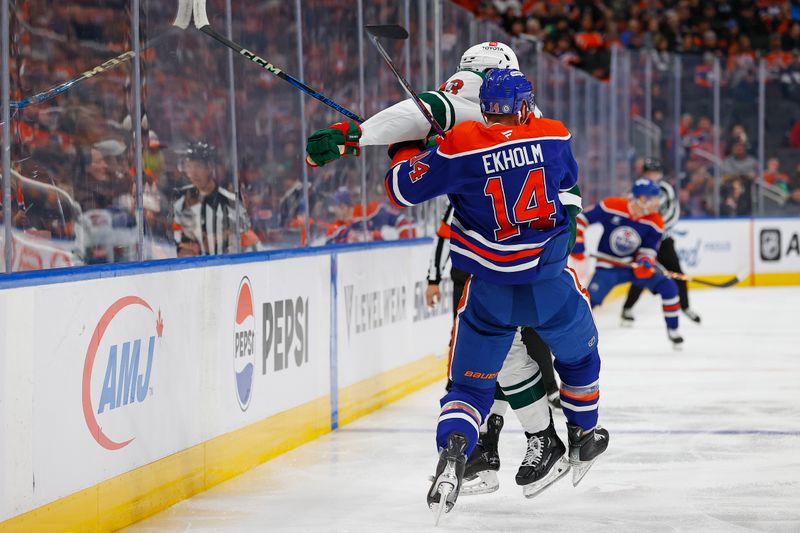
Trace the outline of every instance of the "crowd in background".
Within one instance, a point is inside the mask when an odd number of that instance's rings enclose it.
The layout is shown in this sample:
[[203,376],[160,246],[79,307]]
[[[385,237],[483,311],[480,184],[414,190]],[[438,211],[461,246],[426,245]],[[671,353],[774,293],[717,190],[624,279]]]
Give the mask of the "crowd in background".
[[[131,65],[130,61],[77,85],[54,100],[15,111],[12,123],[13,167],[22,177],[13,186],[27,198],[14,206],[14,226],[27,232],[54,238],[75,238],[76,221],[63,214],[65,201],[78,205],[88,237],[108,234],[96,226],[112,224],[117,233],[135,230],[135,164],[132,128]],[[366,192],[367,210],[363,210],[359,165],[349,162],[311,172],[308,198],[310,221],[305,221],[306,201],[302,186],[304,141],[300,128],[300,92],[273,75],[234,56],[238,169],[243,210],[262,248],[283,247],[414,235],[408,218],[391,212],[376,184],[382,176],[375,177]],[[144,53],[142,63],[144,218],[146,236],[160,245],[154,253],[157,258],[174,254],[175,203],[189,182],[182,167],[182,153],[189,142],[206,141],[216,150],[212,174],[221,188],[233,189],[227,48],[192,29],[163,36],[174,16],[174,2],[142,1],[142,37],[145,44],[158,37],[158,42]],[[74,0],[67,4],[46,0],[33,0],[19,5],[12,20],[12,100],[33,94],[78,75],[131,48],[129,1]],[[304,26],[303,74],[316,89],[351,109],[358,108],[358,65],[356,40],[348,37],[357,17],[351,6],[341,3],[307,8],[305,16],[320,22]],[[300,71],[295,40],[297,33],[293,3],[272,0],[253,4],[247,15],[234,20],[235,39],[299,78]],[[309,97],[303,97],[309,132],[338,120],[339,116]],[[122,260],[134,255],[135,250],[97,246],[82,259],[87,262]],[[377,109],[402,98],[400,89],[387,71],[388,81],[369,101]],[[225,1],[210,0],[206,8],[215,26],[224,28]],[[67,194],[50,195],[38,185],[46,184]],[[343,218],[342,202],[346,202],[350,214]],[[396,233],[382,226],[403,225]],[[353,226],[354,231],[342,232],[342,225]],[[344,187],[348,194],[336,194]]]
[[[498,23],[511,35],[540,43],[542,49],[566,64],[585,70],[601,80],[609,77],[612,46],[651,56],[653,68],[653,122],[663,131],[660,152],[679,189],[684,213],[695,216],[712,216],[716,214],[714,194],[720,195],[719,216],[746,216],[753,212],[759,178],[762,174],[779,202],[781,212],[800,213],[800,9],[800,3],[781,0],[646,0],[634,1],[566,0],[454,0],[480,18]],[[669,88],[673,76],[672,59],[678,53],[684,59],[681,101],[683,108],[679,126],[680,169],[669,166],[675,152]],[[758,59],[766,60],[767,122],[765,145],[767,168],[757,168],[757,135]],[[722,114],[719,131],[714,130],[712,119],[713,64],[717,58],[721,62]],[[715,132],[720,135],[722,184],[715,193],[713,142]],[[640,77],[630,88],[634,93],[632,115],[642,115],[644,82]]]
[[[753,188],[759,175],[785,198],[785,213],[800,212],[800,21],[789,2],[761,0],[752,2],[683,0],[601,1],[457,0],[480,17],[497,22],[511,35],[541,42],[544,51],[601,79],[608,77],[610,47],[615,44],[653,54],[653,120],[664,132],[659,148],[687,215],[714,215],[715,194],[720,194],[719,215],[746,215],[754,211]],[[14,227],[51,239],[75,239],[79,218],[89,242],[81,262],[104,262],[135,257],[135,172],[132,129],[131,65],[130,61],[80,84],[55,99],[14,112],[12,120]],[[298,91],[266,71],[234,57],[238,169],[244,212],[261,248],[415,236],[414,217],[398,213],[386,203],[381,185],[385,154],[370,151],[366,191],[362,187],[360,164],[353,159],[310,171],[308,199],[303,192],[303,142]],[[148,252],[152,258],[174,256],[175,201],[189,183],[180,163],[186,143],[203,140],[216,148],[212,175],[220,187],[233,190],[227,49],[194,30],[162,36],[175,14],[173,3],[142,0],[142,37],[145,43],[159,39],[142,57],[144,232],[158,246]],[[16,4],[12,19],[12,100],[33,94],[73,77],[130,48],[130,17],[128,0],[32,0]],[[336,1],[303,2],[303,65],[295,46],[297,31],[293,2],[270,0],[250,3],[246,16],[233,17],[235,39],[294,75],[302,76],[316,89],[350,109],[359,109],[358,41],[351,34],[358,17],[353,5]],[[670,168],[669,154],[676,153],[662,80],[671,76],[669,59],[673,53],[696,54],[684,76],[684,97],[679,138],[680,168]],[[714,150],[710,103],[711,64],[716,56],[723,59],[725,121],[721,135],[723,181],[716,191],[712,163],[705,154]],[[766,169],[757,168],[755,139],[756,58],[765,57],[769,71],[768,101],[779,105],[769,113]],[[397,82],[376,57],[369,63],[365,116],[403,98]],[[303,100],[307,134],[341,117],[307,96]],[[365,20],[399,21],[399,5],[367,2]],[[224,0],[208,0],[208,11],[215,27],[224,28]],[[633,86],[632,115],[642,115],[642,83]],[[112,234],[125,235],[123,242],[113,241]],[[450,43],[457,48],[474,43]]]

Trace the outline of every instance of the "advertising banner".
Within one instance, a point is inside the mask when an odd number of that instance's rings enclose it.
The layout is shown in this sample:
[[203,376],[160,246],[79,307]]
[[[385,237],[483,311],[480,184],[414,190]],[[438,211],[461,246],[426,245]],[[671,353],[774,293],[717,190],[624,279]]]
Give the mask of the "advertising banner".
[[680,221],[671,233],[675,241],[675,246],[685,272],[692,275],[710,275],[735,274],[748,271],[750,267],[750,239],[751,221],[743,219],[732,220],[696,220]]
[[369,250],[339,254],[338,259],[337,292],[339,386],[344,387],[429,355],[440,354],[447,350],[452,322],[452,284],[448,279],[441,283],[442,300],[436,308],[428,308],[425,303],[426,275],[430,251],[428,246],[409,247]]
[[215,375],[221,379],[212,388],[219,392],[209,409],[216,414],[223,432],[251,423],[330,393],[330,256],[320,255],[300,259],[239,265],[226,268],[220,295],[218,354],[225,354],[218,358]]
[[31,334],[33,391],[32,434],[33,474],[36,480],[31,507],[35,507],[309,401],[329,394],[330,298],[330,257],[319,256],[272,262],[260,262],[32,287],[31,317],[47,334]]
[[755,219],[754,235],[755,239],[754,262],[757,273],[800,273],[800,218],[792,219]]

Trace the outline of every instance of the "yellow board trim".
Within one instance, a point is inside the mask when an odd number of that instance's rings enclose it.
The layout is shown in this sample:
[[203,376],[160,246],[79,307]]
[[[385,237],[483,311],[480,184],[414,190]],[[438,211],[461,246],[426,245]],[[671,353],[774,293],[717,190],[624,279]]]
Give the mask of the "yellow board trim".
[[752,285],[757,286],[777,286],[800,285],[800,272],[792,272],[790,273],[757,273],[752,275],[753,281]]
[[179,452],[0,523],[0,532],[50,533],[59,532],[101,532],[117,530],[157,513],[179,502],[240,474],[276,456],[330,432],[330,396],[325,396]]
[[[779,273],[757,273],[748,275],[733,287],[788,286],[793,286],[800,285],[800,272],[783,272]],[[629,287],[631,283],[624,283],[613,288],[609,293],[604,302],[626,295]],[[700,275],[697,277],[714,282],[722,282],[730,279],[736,274],[723,274],[721,275]],[[692,289],[706,289],[715,288],[709,286],[690,281],[687,286]]]
[[339,396],[339,424],[343,425],[380,408],[445,377],[447,366],[446,358],[431,355],[421,359],[354,384],[340,389]]
[[[325,396],[166,457],[0,523],[0,533],[22,532],[29,533],[79,532],[95,533],[117,530],[139,521],[251,469],[281,454],[330,432],[330,396]],[[443,378],[446,370],[446,360],[432,355],[383,373],[340,390],[339,424],[344,425]]]

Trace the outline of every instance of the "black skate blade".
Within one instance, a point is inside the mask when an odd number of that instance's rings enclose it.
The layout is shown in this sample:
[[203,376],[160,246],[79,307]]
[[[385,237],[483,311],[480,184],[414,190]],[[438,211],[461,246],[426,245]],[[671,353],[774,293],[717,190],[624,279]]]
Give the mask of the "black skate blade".
[[392,24],[394,25],[365,25],[364,28],[367,32],[376,37],[398,40],[406,40],[409,36],[408,32],[400,25]]
[[522,486],[524,496],[529,499],[533,498],[541,493],[563,477],[569,472],[571,466],[567,458],[562,457],[551,469],[546,476],[539,481]]

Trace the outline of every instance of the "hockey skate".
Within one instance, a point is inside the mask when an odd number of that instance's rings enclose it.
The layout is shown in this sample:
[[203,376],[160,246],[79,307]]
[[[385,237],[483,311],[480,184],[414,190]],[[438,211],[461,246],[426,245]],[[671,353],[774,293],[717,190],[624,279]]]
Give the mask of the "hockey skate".
[[551,421],[547,428],[539,432],[531,434],[526,432],[528,439],[527,451],[515,479],[518,485],[523,486],[523,493],[526,498],[533,498],[567,473],[570,468],[569,460],[565,456],[566,448],[558,436]]
[[701,319],[699,315],[690,308],[687,308],[682,310],[684,315],[691,320],[696,323],[699,324],[701,323]]
[[668,327],[667,331],[669,339],[672,343],[674,351],[681,351],[683,346],[683,342],[684,342],[683,338],[680,334],[677,329],[669,329]]
[[435,514],[435,525],[438,525],[440,519],[443,514],[451,511],[459,494],[464,473],[466,461],[465,449],[468,443],[466,436],[460,433],[451,433],[448,438],[447,448],[441,451],[432,484],[427,494],[427,502],[430,508]]
[[622,308],[621,319],[620,325],[623,327],[633,327],[634,319],[635,321],[632,311],[632,309],[628,308]]
[[607,430],[598,426],[591,430],[583,430],[580,426],[567,424],[569,444],[569,462],[572,468],[573,474],[573,486],[577,486],[586,474],[599,455],[605,451],[608,445],[609,438],[609,434]]
[[465,496],[491,493],[499,490],[499,481],[496,473],[500,467],[500,461],[498,451],[498,438],[504,422],[502,415],[492,414],[487,418],[487,432],[481,434],[478,443],[467,461],[464,476],[464,482],[460,493]]

